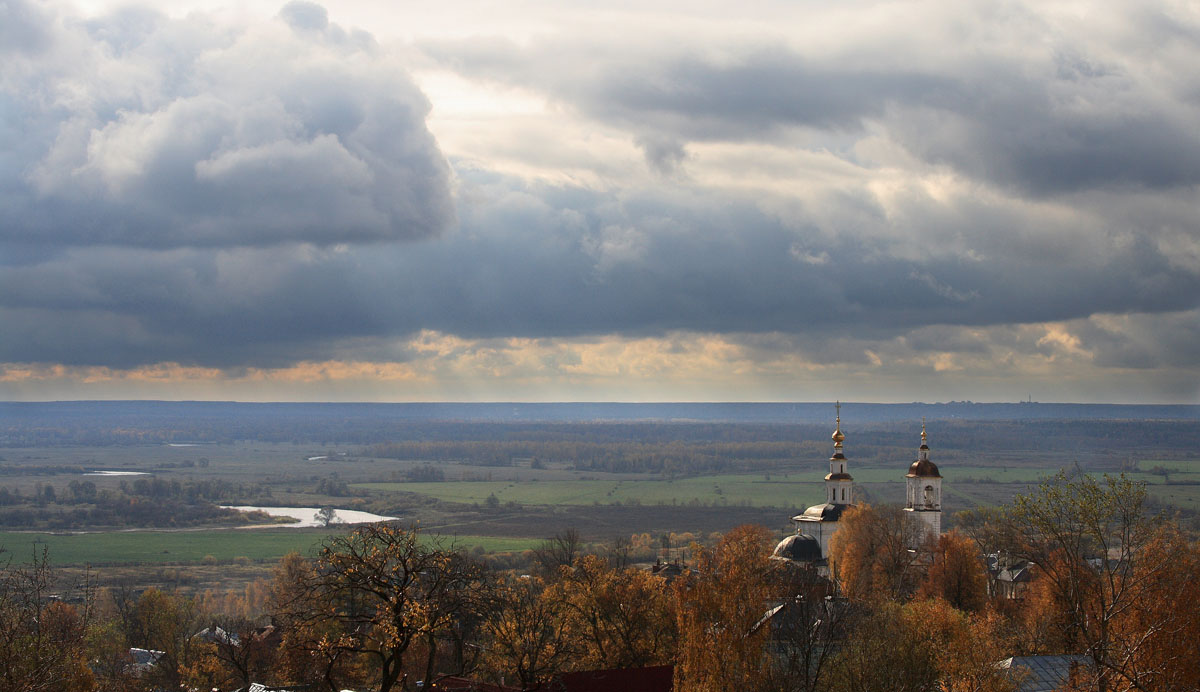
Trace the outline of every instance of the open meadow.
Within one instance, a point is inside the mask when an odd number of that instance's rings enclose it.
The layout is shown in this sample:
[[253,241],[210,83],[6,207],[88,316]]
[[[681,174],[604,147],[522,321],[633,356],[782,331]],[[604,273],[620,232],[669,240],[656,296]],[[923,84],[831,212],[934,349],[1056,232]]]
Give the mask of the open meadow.
[[[493,494],[499,502],[546,505],[612,504],[690,504],[721,505],[728,504],[787,509],[818,503],[823,495],[823,475],[827,470],[827,464],[809,462],[796,471],[752,474],[716,474],[674,479],[601,479],[498,481],[462,481],[427,483],[384,482],[356,484],[352,487],[378,492],[401,491],[412,492],[452,502],[485,503]],[[1046,475],[1049,470],[969,467],[952,471],[955,475],[989,483],[1015,484],[1022,488]],[[851,472],[857,482],[874,486],[894,484],[902,499],[904,468],[852,468]],[[894,501],[889,492],[880,501]]]

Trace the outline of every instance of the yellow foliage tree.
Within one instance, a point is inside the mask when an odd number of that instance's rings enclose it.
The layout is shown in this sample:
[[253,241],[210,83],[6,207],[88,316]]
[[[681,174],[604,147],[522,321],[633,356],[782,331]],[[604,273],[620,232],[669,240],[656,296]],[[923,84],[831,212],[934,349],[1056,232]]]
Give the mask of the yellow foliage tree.
[[770,556],[772,537],[767,529],[757,526],[741,526],[725,534],[715,548],[698,550],[695,575],[675,580],[679,642],[675,673],[675,688],[692,692],[727,692],[767,688],[771,674],[771,662],[766,648],[767,628],[755,628],[769,608]]
[[197,651],[193,645],[192,635],[199,629],[195,602],[187,596],[150,587],[135,602],[131,625],[133,630],[129,639],[131,645],[163,652],[153,669],[147,674],[154,683],[166,687],[177,687],[183,681],[183,677],[191,667]]
[[1146,485],[1123,476],[1105,476],[1100,480],[1085,474],[1071,476],[1063,473],[1042,482],[1034,492],[1016,497],[1008,516],[1016,530],[1018,555],[1037,564],[1041,586],[1049,591],[1050,600],[1061,608],[1066,627],[1062,638],[1068,653],[1086,653],[1092,660],[1098,692],[1119,689],[1138,680],[1137,657],[1128,643],[1121,641],[1121,623],[1133,608],[1158,608],[1144,596],[1154,592],[1154,584],[1172,571],[1174,559],[1170,553],[1152,547],[1161,527],[1145,513]]
[[845,596],[853,600],[872,602],[903,599],[914,592],[920,576],[917,550],[911,549],[917,542],[919,529],[907,514],[898,508],[882,507],[861,504],[848,508],[841,516],[838,529],[830,541],[830,557],[831,569]]
[[980,612],[987,603],[987,576],[975,543],[972,539],[955,530],[940,536],[936,547],[932,554],[932,561],[920,586],[919,595],[926,598],[941,598],[957,609],[970,612]]
[[[439,638],[484,608],[489,580],[482,568],[461,553],[422,541],[415,530],[388,524],[368,524],[328,541],[313,567],[288,566],[296,583],[280,585],[279,614],[298,632],[289,640],[318,662],[324,679],[334,689],[340,688],[339,674],[358,684],[356,670],[366,671],[366,681],[380,692],[406,687],[408,679],[431,680],[438,662]],[[463,637],[447,637],[462,644]]]
[[968,616],[940,599],[928,599],[902,605],[894,602],[884,602],[858,623],[835,660],[831,688],[836,692],[933,692],[1012,692],[1015,684],[996,667],[999,623],[991,616]]
[[1189,541],[1173,526],[1167,526],[1142,549],[1149,556],[1169,556],[1169,560],[1160,567],[1159,560],[1153,557],[1135,562],[1133,582],[1138,586],[1135,603],[1118,617],[1113,631],[1111,659],[1114,667],[1120,674],[1114,685],[1116,689],[1159,691],[1200,689],[1200,668],[1196,662],[1196,654],[1200,649],[1200,551],[1200,545]]
[[613,569],[599,556],[589,555],[576,560],[574,566],[561,568],[559,581],[548,589],[547,597],[560,601],[564,606],[568,636],[576,642],[579,653],[574,666],[580,670],[636,667],[668,663],[674,657],[676,635],[672,596],[665,581],[642,570],[634,569]]
[[495,607],[487,612],[485,627],[488,637],[484,665],[498,681],[515,681],[524,689],[532,688],[567,668],[578,651],[568,631],[565,605],[561,600],[547,597],[545,584],[539,577],[512,580],[498,591]]

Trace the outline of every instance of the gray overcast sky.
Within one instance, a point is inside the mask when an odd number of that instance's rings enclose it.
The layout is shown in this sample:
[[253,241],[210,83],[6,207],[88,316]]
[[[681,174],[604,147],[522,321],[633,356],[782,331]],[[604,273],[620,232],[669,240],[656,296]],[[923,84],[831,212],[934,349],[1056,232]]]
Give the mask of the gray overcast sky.
[[1186,2],[661,2],[442,2],[238,3],[178,0],[138,4],[0,1],[0,399],[122,398],[284,400],[1004,400],[1200,402],[1200,82],[1200,7]]

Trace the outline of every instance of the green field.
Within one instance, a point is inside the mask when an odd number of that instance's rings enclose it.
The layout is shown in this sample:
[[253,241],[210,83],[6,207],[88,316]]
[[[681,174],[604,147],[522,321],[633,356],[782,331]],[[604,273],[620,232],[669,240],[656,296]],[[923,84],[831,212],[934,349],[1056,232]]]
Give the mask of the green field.
[[[821,473],[806,472],[713,475],[676,479],[614,480],[484,481],[470,481],[419,483],[360,483],[353,487],[379,492],[407,491],[454,502],[483,503],[493,493],[501,503],[511,502],[534,505],[572,505],[630,503],[653,504],[723,503],[761,507],[795,508],[819,502],[823,496],[824,486]],[[1034,483],[1046,473],[1035,469],[1011,469],[971,467],[954,470],[954,475],[1003,483]],[[862,483],[902,483],[904,469],[865,468],[851,469],[856,481]]]
[[[468,550],[507,551],[528,549],[563,526],[575,525],[587,535],[689,528],[687,522],[672,523],[670,507],[695,505],[761,508],[784,524],[794,512],[822,501],[827,463],[816,458],[779,470],[666,479],[648,474],[583,471],[561,464],[545,469],[436,462],[449,478],[491,478],[428,483],[396,482],[407,470],[430,463],[418,460],[379,459],[357,455],[352,447],[344,457],[337,447],[272,443],[189,446],[11,448],[2,454],[10,472],[0,484],[30,494],[43,484],[54,484],[61,493],[70,480],[89,480],[113,491],[136,477],[79,477],[80,468],[144,470],[171,481],[219,480],[265,486],[272,492],[263,504],[303,506],[344,505],[347,497],[326,495],[314,488],[320,479],[336,477],[370,494],[353,500],[354,507],[442,526],[456,526],[472,535],[458,537],[457,545]],[[63,565],[201,564],[246,558],[263,567],[291,551],[310,552],[329,534],[321,529],[277,529],[113,532],[84,534],[0,532],[0,545],[17,561],[27,561],[35,549],[48,548],[53,562]],[[981,459],[968,464],[942,463],[947,513],[982,505],[1002,504],[1072,461],[1062,454],[1043,467],[988,465]],[[1150,452],[1130,478],[1147,483],[1150,494],[1168,505],[1200,511],[1200,460],[1179,452],[1174,459],[1158,459]],[[903,503],[906,462],[884,465],[856,463],[852,456],[849,469],[870,503]],[[492,494],[502,504],[513,502],[525,509],[504,510],[502,517],[449,503],[484,505]],[[582,519],[568,508],[619,506],[619,520],[601,512]],[[1157,466],[1169,471],[1167,476],[1148,472]],[[70,467],[71,473],[54,471],[55,466]],[[18,472],[22,465],[34,469],[27,475]],[[499,537],[479,536],[494,531]],[[448,501],[442,505],[424,498]]]
[[[677,479],[613,480],[555,480],[461,481],[418,483],[382,482],[360,483],[353,486],[377,493],[410,492],[458,503],[483,504],[493,493],[499,502],[547,506],[605,504],[726,504],[787,509],[805,506],[821,501],[824,486],[821,474],[806,470],[784,474],[774,473],[711,475]],[[953,493],[957,478],[965,505],[994,503],[987,499],[972,500],[976,489],[990,490],[986,485],[998,485],[994,490],[1007,497],[1024,490],[1054,472],[1046,469],[983,467],[943,468],[947,490]],[[1143,472],[1128,473],[1131,479],[1146,482],[1152,494],[1187,507],[1195,507],[1200,493],[1200,485],[1165,485],[1164,476]],[[855,481],[862,484],[894,484],[898,487],[890,501],[902,501],[903,470],[876,467],[852,469]],[[1200,463],[1187,461],[1170,463],[1172,482],[1200,481]]]
[[1173,476],[1177,473],[1200,477],[1200,459],[1186,459],[1184,460],[1148,460],[1142,461],[1139,465],[1140,470],[1147,471],[1156,467],[1162,467],[1170,470]]
[[468,503],[483,503],[493,493],[500,502],[547,506],[631,503],[654,504],[686,504],[690,502],[745,504],[768,507],[790,507],[802,504],[808,499],[816,502],[822,495],[822,482],[776,478],[767,482],[762,474],[750,475],[706,476],[672,480],[569,480],[512,482],[508,481],[468,481],[429,483],[364,483],[353,486],[379,492],[402,491],[413,492],[453,502]]
[[1200,485],[1154,485],[1148,487],[1148,493],[1163,503],[1194,511],[1200,510]]
[[[142,531],[71,534],[0,532],[0,545],[15,562],[28,562],[37,550],[47,549],[51,562],[57,565],[108,565],[131,564],[199,563],[210,557],[219,562],[244,557],[256,561],[273,561],[293,551],[312,555],[329,534],[319,530],[285,529],[246,530],[240,529],[217,530],[168,532]],[[531,539],[476,536],[443,536],[444,544],[468,550],[480,546],[486,551],[518,551],[533,548],[539,541]]]

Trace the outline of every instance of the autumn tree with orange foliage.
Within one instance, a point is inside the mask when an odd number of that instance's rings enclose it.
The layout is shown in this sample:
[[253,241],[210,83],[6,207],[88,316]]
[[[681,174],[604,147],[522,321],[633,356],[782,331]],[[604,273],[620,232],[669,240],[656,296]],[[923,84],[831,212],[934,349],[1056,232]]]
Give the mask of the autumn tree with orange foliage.
[[143,592],[133,604],[133,608],[126,635],[130,646],[163,652],[152,669],[146,672],[145,677],[158,686],[168,688],[181,686],[200,653],[191,636],[201,627],[194,599],[182,594],[151,588]]
[[675,689],[693,692],[717,692],[768,689],[771,662],[765,646],[768,633],[765,628],[754,629],[768,608],[770,572],[769,554],[773,535],[762,526],[740,526],[725,534],[714,549],[701,548],[696,555],[695,574],[675,581],[679,638],[679,650],[676,658]]
[[560,580],[549,588],[547,597],[562,601],[569,636],[576,642],[579,652],[574,666],[580,670],[626,668],[665,664],[673,660],[676,643],[676,627],[673,597],[664,579],[638,569],[613,569],[601,556],[589,555],[576,559],[572,566],[560,568]]
[[451,654],[439,659],[440,641],[466,646],[463,637],[450,636],[450,631],[469,619],[466,615],[484,610],[491,578],[482,568],[458,551],[443,549],[420,540],[416,530],[387,524],[368,524],[328,541],[312,569],[296,568],[297,585],[280,588],[287,600],[280,603],[280,616],[298,631],[306,633],[302,641],[289,640],[320,662],[326,684],[333,690],[346,686],[337,675],[354,675],[356,668],[365,673],[362,679],[380,692],[405,687],[408,677],[430,681],[441,662],[466,661],[466,656]]
[[830,691],[835,692],[923,692],[937,690],[941,692],[1012,692],[1014,685],[995,665],[999,638],[999,623],[991,616],[968,616],[939,598],[903,604],[892,602],[879,603],[871,614],[859,621],[834,661],[834,674],[830,676]]
[[[1104,667],[1081,670],[1070,690],[1096,690],[1164,692],[1200,689],[1200,669],[1195,664],[1196,652],[1200,650],[1200,569],[1200,546],[1184,537],[1176,526],[1167,522],[1141,547],[1123,580],[1122,603],[1108,622]],[[1086,653],[1093,634],[1078,622],[1071,592],[1064,592],[1056,581],[1045,577],[1033,580],[1021,613],[1021,647],[1029,653]],[[1086,563],[1070,562],[1057,552],[1045,562],[1050,573],[1064,574],[1074,564],[1074,581],[1080,585],[1086,613],[1098,607],[1104,587],[1102,571]]]
[[[1078,632],[1071,602],[1053,581],[1041,577],[1042,564],[1029,567],[1035,573],[1022,598],[1004,610],[1016,624],[1015,652],[1028,655],[1051,655],[1081,651],[1084,645]],[[1043,559],[1046,565],[1060,561],[1061,557],[1056,554]],[[1062,574],[1068,566],[1055,564],[1051,569]],[[1083,581],[1083,574],[1078,578]]]
[[50,568],[47,554],[43,552],[28,566],[3,565],[0,569],[0,689],[39,692],[72,692],[92,689],[94,682],[84,650],[85,635],[90,616],[88,599],[82,609],[47,598],[55,582],[55,576]]
[[1008,515],[1018,536],[1020,556],[1037,564],[1046,602],[1054,604],[1065,618],[1062,640],[1068,652],[1090,655],[1096,675],[1095,690],[1141,689],[1142,672],[1139,668],[1140,637],[1125,639],[1123,624],[1134,610],[1145,609],[1157,623],[1162,616],[1157,598],[1165,598],[1171,589],[1155,588],[1155,584],[1174,583],[1174,588],[1184,588],[1171,576],[1173,557],[1154,540],[1161,529],[1160,523],[1147,518],[1144,507],[1146,492],[1144,483],[1106,475],[1100,481],[1084,473],[1072,478],[1063,472],[1045,481],[1032,493],[1017,497]]
[[927,600],[917,600],[905,608],[910,627],[918,641],[924,642],[927,649],[934,653],[940,692],[1008,692],[1014,689],[1013,681],[996,667],[996,652],[1003,648],[1003,624],[998,616],[992,613],[968,614],[939,597]]
[[1117,618],[1112,637],[1113,667],[1121,672],[1118,688],[1155,691],[1200,690],[1200,668],[1196,659],[1200,646],[1200,545],[1189,541],[1173,526],[1167,526],[1145,545],[1142,553],[1169,557],[1159,569],[1157,559],[1142,560],[1134,564],[1134,579],[1138,591],[1134,604]]
[[566,670],[579,651],[578,643],[570,636],[565,603],[561,599],[548,597],[544,581],[539,577],[525,577],[511,580],[500,588],[497,594],[496,606],[487,612],[484,629],[487,635],[484,665],[495,680],[516,681],[523,689],[532,688],[546,681],[555,674]]
[[271,678],[275,670],[275,662],[279,650],[280,638],[273,627],[262,628],[257,621],[239,616],[215,615],[208,620],[210,626],[204,636],[195,636],[193,660],[187,679],[190,687],[198,689],[247,689],[252,683]]
[[269,605],[272,617],[282,628],[282,642],[275,661],[275,681],[286,684],[307,684],[321,680],[328,689],[339,689],[339,682],[356,681],[366,676],[361,672],[358,657],[352,653],[329,645],[340,640],[343,635],[344,623],[332,615],[336,604],[325,594],[311,589],[310,585],[316,578],[316,563],[294,552],[283,557],[275,568]]
[[918,543],[920,529],[908,514],[899,508],[861,504],[846,509],[838,522],[839,528],[830,541],[830,557],[831,571],[838,582],[844,595],[853,600],[873,602],[906,598],[914,592],[920,576],[917,551],[911,548]]
[[[1011,555],[1014,548],[1019,542],[1012,524],[1007,515],[1008,507],[977,507],[955,513],[953,519],[954,530],[967,536],[975,542],[977,554],[985,556],[990,555],[1000,556]],[[985,570],[987,592],[994,596],[999,592],[998,579],[1000,570],[990,571]]]
[[956,609],[968,612],[980,612],[987,604],[987,578],[982,559],[973,540],[957,531],[952,531],[940,536],[932,555],[932,561],[920,586],[918,596],[925,598],[941,598]]

